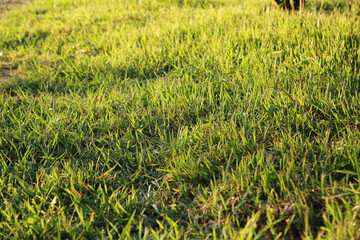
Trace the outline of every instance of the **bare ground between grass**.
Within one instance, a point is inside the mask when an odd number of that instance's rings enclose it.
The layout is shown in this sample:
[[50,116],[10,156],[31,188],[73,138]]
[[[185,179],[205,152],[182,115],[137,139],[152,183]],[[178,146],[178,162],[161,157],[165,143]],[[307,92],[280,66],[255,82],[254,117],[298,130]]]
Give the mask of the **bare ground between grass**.
[[10,73],[12,72],[10,68],[0,68],[0,81],[2,80],[6,80],[10,79],[12,74]]
[[[30,2],[32,0],[0,0],[0,17],[4,11],[7,11],[26,3]],[[12,69],[8,67],[1,67],[0,65],[0,81],[2,82],[6,81],[10,79],[12,74]],[[1,63],[1,58],[0,61]]]
[[5,67],[6,68],[0,68],[0,89],[4,89],[8,88],[11,83],[11,78],[13,74],[13,69]]
[[[11,59],[9,59],[5,57],[0,56],[0,83],[2,83],[5,81],[6,81],[10,80],[13,75],[14,75],[17,68],[17,66],[13,66],[11,63]],[[0,54],[1,56],[1,51]]]
[[18,6],[26,3],[32,1],[30,0],[0,0],[0,14],[4,11],[12,9]]

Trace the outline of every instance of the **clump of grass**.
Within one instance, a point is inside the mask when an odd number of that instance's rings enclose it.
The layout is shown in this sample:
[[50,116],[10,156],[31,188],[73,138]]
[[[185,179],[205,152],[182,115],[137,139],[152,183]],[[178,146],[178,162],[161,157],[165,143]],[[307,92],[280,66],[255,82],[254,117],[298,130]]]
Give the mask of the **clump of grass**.
[[121,238],[219,238],[250,239],[297,238],[359,239],[360,174],[359,49],[358,6],[354,4],[339,8],[334,2],[331,11],[316,2],[308,3],[308,9],[303,15],[280,12],[272,1],[175,1],[155,0],[131,1],[117,0],[111,1],[89,0],[77,2],[63,0],[37,1],[5,13],[0,22],[0,69],[14,69],[4,84],[0,84],[0,238],[75,238],[84,239]]

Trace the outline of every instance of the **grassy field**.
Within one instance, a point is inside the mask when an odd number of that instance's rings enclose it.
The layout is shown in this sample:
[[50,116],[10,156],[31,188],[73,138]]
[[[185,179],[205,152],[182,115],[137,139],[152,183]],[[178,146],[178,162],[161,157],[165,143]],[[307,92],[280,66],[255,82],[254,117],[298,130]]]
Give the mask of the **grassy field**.
[[307,12],[301,14],[279,11],[272,0],[36,0],[31,3],[0,14],[0,239],[205,239],[360,239],[360,6],[337,1],[307,1]]

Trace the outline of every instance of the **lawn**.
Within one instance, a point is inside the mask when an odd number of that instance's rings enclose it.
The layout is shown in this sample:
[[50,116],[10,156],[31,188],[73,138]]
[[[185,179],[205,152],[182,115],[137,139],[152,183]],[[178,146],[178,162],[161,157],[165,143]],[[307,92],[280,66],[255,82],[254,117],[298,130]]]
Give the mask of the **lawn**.
[[0,13],[0,239],[287,239],[360,239],[360,6],[345,1],[309,0],[303,14],[280,11],[273,0],[37,0]]

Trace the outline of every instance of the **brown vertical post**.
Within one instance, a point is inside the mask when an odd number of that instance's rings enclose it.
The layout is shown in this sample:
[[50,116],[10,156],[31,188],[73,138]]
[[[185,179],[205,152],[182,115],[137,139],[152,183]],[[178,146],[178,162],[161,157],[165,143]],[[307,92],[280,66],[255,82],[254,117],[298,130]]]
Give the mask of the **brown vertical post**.
[[305,5],[305,0],[293,0],[293,10],[297,11],[301,10],[299,11],[304,11]]
[[300,11],[303,12],[305,9],[305,0],[300,0],[300,5],[301,3],[300,7]]

